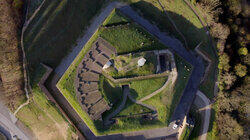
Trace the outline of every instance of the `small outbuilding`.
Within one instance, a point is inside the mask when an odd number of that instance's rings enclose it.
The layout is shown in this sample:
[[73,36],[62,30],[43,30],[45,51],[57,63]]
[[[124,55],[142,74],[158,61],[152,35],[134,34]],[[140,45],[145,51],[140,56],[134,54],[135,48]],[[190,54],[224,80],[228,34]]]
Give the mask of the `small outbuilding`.
[[138,66],[140,67],[144,65],[146,61],[146,59],[142,57],[142,59],[141,57],[138,61]]

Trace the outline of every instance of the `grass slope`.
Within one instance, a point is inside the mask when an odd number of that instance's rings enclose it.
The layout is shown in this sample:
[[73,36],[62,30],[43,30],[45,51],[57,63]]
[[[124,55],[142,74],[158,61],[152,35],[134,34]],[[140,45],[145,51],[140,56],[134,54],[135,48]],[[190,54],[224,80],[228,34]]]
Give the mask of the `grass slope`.
[[138,100],[152,93],[160,88],[164,85],[168,78],[166,77],[162,77],[164,78],[158,78],[145,80],[137,81],[130,82],[130,92],[133,98],[137,100]]
[[52,103],[48,101],[45,95],[40,89],[37,85],[38,82],[44,73],[45,69],[41,67],[39,67],[39,73],[38,71],[36,75],[33,75],[32,84],[32,95],[33,95],[30,103],[26,106],[21,109],[17,114],[18,119],[22,121],[28,128],[30,128],[38,139],[73,139],[76,134],[76,132],[72,126],[67,121],[56,106]]
[[27,56],[30,65],[30,70],[33,71],[40,62],[46,63],[47,64],[54,68],[59,64],[62,59],[71,49],[75,45],[78,38],[80,36],[84,33],[84,31],[91,21],[91,20],[100,10],[104,3],[104,1],[96,0],[73,0],[63,0],[59,1],[51,0],[46,0],[40,11],[37,14],[28,27],[24,35],[24,45]]

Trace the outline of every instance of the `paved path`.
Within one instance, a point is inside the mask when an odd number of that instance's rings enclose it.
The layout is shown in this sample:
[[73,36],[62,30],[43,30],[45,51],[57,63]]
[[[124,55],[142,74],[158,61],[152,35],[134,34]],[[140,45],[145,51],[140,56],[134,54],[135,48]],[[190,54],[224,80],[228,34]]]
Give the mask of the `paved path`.
[[203,112],[204,112],[204,117],[202,119],[202,127],[200,133],[201,135],[199,137],[200,140],[206,140],[207,132],[209,127],[211,111],[210,101],[201,91],[197,91],[196,96],[194,103],[197,106],[200,113]]
[[21,129],[17,127],[16,122],[17,120],[12,113],[10,113],[8,109],[0,102],[0,131],[4,133],[7,137],[12,139],[15,135],[22,140],[29,140],[30,138],[25,134],[24,133]]

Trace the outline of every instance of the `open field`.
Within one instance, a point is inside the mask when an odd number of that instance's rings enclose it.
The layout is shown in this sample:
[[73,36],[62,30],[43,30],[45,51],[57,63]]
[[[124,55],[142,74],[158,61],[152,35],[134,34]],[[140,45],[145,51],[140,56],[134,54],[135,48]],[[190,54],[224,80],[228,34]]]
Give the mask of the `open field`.
[[[109,128],[103,128],[99,121],[92,121],[88,116],[81,108],[77,100],[74,85],[74,80],[76,73],[76,69],[86,53],[90,48],[93,42],[100,36],[102,37],[112,44],[117,49],[118,53],[124,53],[142,51],[140,50],[166,49],[166,47],[160,43],[153,37],[145,31],[138,25],[131,23],[130,22],[129,26],[125,25],[114,27],[102,27],[95,33],[82,50],[59,81],[57,86],[61,92],[84,121],[87,124],[94,134],[98,135],[105,134],[117,133],[153,128],[162,127],[167,125],[172,114],[181,96],[189,77],[190,71],[187,71],[187,68],[191,68],[189,64],[185,62],[182,58],[176,56],[178,73],[180,72],[177,79],[177,83],[174,89],[169,89],[169,86],[160,94],[152,98],[156,99],[145,101],[154,106],[160,103],[155,103],[162,99],[163,102],[161,102],[157,109],[160,113],[160,119],[155,121],[147,122],[149,121],[143,121],[139,118],[121,118],[117,119],[117,123],[113,125]],[[105,80],[101,82],[108,87],[107,88],[103,87],[104,91],[106,91],[118,94],[121,90]],[[116,24],[125,19],[126,18],[119,18],[114,14],[115,10],[111,15],[112,17],[108,17],[106,21],[104,22],[106,26],[110,25],[109,24],[108,20],[110,20],[112,24]],[[115,101],[115,98],[121,98],[121,93],[114,97],[107,94],[103,96],[111,103]],[[157,85],[156,82],[161,82],[162,86],[166,80],[166,78],[162,78],[155,80],[155,85],[153,90],[160,88],[160,85]],[[131,83],[138,92],[143,92],[140,87],[137,83]],[[130,106],[129,110],[136,110],[141,107],[136,107]],[[147,45],[140,46],[141,42],[139,41],[143,41]],[[111,28],[116,28],[119,30],[111,30]],[[115,20],[111,18],[115,16]],[[119,101],[115,104],[119,105]],[[111,113],[115,106],[110,111]],[[129,21],[127,18],[125,22]]]
[[38,75],[33,75],[34,78],[32,80],[33,87],[32,91],[33,95],[31,100],[29,104],[21,109],[18,113],[17,116],[26,126],[32,130],[35,135],[37,139],[50,139],[48,140],[55,139],[76,139],[77,136],[75,130],[63,116],[57,107],[49,101],[47,99],[45,95],[36,84],[37,84],[41,77],[44,73],[45,69],[41,67],[38,68],[41,68]]

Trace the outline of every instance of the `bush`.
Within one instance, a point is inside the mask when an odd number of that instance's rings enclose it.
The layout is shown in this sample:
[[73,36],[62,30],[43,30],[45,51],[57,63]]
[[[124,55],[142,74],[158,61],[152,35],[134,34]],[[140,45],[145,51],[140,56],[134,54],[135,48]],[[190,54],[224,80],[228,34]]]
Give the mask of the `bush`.
[[247,73],[247,67],[246,66],[241,64],[237,64],[234,68],[236,73],[239,77],[244,77]]
[[241,55],[247,55],[248,53],[248,49],[246,47],[242,47],[238,50],[238,54]]

